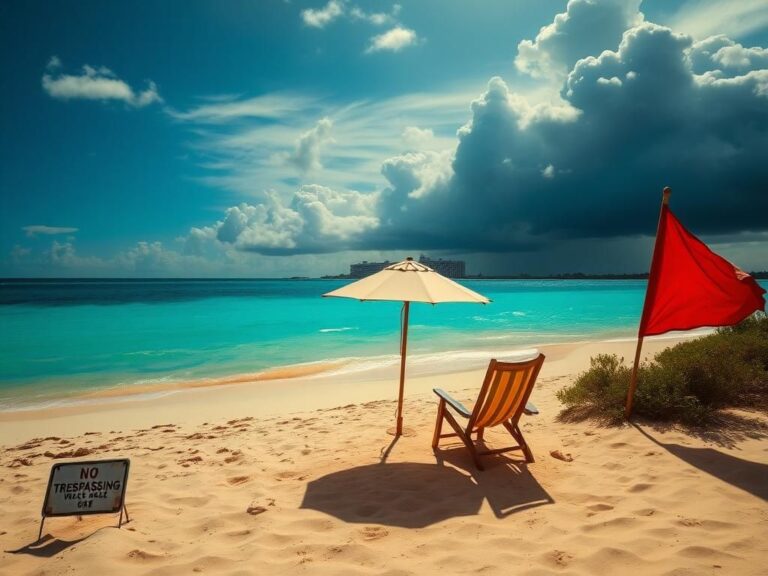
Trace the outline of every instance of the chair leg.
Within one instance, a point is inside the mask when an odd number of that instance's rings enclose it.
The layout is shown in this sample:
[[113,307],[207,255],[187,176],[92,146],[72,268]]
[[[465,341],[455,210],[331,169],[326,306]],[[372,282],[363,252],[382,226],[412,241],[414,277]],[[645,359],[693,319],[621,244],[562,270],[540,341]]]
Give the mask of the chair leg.
[[517,425],[513,425],[508,422],[504,422],[503,424],[518,443],[525,457],[526,463],[534,463],[535,461],[534,457],[522,433]]
[[468,449],[474,462],[476,467],[480,470],[484,470],[479,458],[479,456],[475,448],[470,434],[461,428],[450,412],[445,411],[444,416],[451,426]]
[[442,423],[445,411],[445,400],[441,399],[440,400],[437,413],[437,418],[433,437],[432,446],[433,449],[436,449],[438,445],[441,433],[442,427]]
[[482,441],[484,438],[484,428],[479,428],[477,431],[477,441]]

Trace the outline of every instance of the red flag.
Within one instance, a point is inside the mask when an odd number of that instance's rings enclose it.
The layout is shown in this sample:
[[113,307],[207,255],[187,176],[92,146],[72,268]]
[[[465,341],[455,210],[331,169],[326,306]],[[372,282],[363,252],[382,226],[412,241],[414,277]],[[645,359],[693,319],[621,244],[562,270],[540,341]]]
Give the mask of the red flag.
[[713,252],[702,242],[683,227],[665,203],[662,208],[642,318],[639,331],[640,336],[657,335],[673,330],[685,330],[706,326],[723,326],[736,324],[755,311],[764,309],[765,301],[763,296],[765,292],[752,277]]

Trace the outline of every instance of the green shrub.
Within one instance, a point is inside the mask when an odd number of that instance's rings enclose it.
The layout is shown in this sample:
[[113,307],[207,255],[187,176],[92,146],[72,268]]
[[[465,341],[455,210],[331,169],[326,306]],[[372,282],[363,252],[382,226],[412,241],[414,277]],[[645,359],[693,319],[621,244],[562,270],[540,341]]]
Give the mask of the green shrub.
[[[756,314],[737,326],[720,329],[714,334],[678,344],[659,353],[652,361],[640,365],[633,413],[653,420],[679,422],[691,425],[706,423],[720,408],[735,407],[768,409],[768,318],[763,314]],[[564,416],[576,414],[598,417],[605,420],[618,421],[622,419],[632,368],[616,355],[599,355],[590,359],[590,368],[579,375],[573,384],[557,392],[557,397],[565,406]]]

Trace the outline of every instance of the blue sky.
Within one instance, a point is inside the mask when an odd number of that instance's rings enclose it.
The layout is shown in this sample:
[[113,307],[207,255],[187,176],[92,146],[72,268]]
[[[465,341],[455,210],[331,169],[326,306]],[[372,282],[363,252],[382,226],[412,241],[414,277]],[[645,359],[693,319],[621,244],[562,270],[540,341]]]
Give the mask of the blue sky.
[[360,2],[346,1],[183,1],[152,3],[85,1],[11,1],[0,4],[0,57],[3,65],[0,154],[0,276],[281,276],[343,273],[354,260],[397,259],[418,252],[466,259],[470,273],[630,272],[647,270],[661,187],[673,186],[673,209],[688,227],[745,269],[768,269],[768,8],[764,1],[640,0]]

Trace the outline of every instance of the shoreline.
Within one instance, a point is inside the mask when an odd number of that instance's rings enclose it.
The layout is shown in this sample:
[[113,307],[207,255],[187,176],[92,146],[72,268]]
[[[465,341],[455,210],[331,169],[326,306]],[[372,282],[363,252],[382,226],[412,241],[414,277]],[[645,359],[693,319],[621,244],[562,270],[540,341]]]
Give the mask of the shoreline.
[[[252,372],[227,372],[217,375],[175,379],[171,374],[149,379],[142,379],[130,384],[109,384],[102,387],[86,387],[65,393],[48,393],[38,401],[30,401],[19,393],[19,403],[13,403],[13,396],[6,397],[7,406],[0,405],[0,422],[9,414],[73,408],[84,406],[139,401],[201,388],[211,388],[240,384],[249,385],[277,380],[337,378],[369,382],[386,378],[393,367],[399,366],[400,356],[392,354],[370,356],[348,356],[276,366]],[[521,343],[517,348],[471,348],[456,350],[438,350],[413,353],[408,356],[408,374],[412,377],[457,373],[481,368],[489,358],[513,355],[523,350],[544,349],[556,346],[635,342],[635,338],[630,336],[606,337],[610,333],[603,333],[594,338],[548,342],[535,344]],[[699,337],[711,333],[713,329],[700,329],[684,333],[673,333],[648,338],[645,342],[670,340],[677,341]]]
[[[171,422],[175,424],[192,425],[223,419],[250,417],[270,417],[320,409],[330,409],[349,404],[396,399],[399,362],[395,362],[380,370],[368,372],[367,378],[356,372],[334,374],[330,372],[285,379],[244,380],[207,386],[186,387],[128,396],[105,396],[76,404],[0,412],[0,436],[7,442],[40,436],[78,434],[133,429]],[[634,356],[635,339],[615,339],[608,341],[588,341],[540,345],[536,348],[548,356],[541,373],[543,377],[562,379],[572,377],[589,367],[589,358],[600,353],[616,353],[627,361]],[[411,397],[430,395],[432,387],[445,387],[447,382],[461,382],[470,387],[479,386],[492,354],[473,351],[478,360],[475,364],[445,372],[419,373],[418,366],[409,365],[406,377],[405,396],[406,405]],[[689,334],[681,336],[663,336],[646,339],[643,349],[643,358],[650,358],[660,350],[695,336]]]

